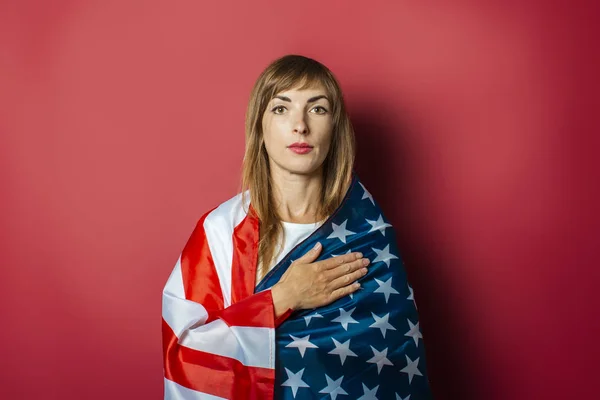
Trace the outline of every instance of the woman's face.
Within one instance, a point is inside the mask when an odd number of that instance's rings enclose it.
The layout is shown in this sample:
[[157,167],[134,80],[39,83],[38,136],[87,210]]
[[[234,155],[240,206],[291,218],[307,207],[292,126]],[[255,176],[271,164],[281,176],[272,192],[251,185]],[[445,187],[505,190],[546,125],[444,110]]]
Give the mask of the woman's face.
[[331,112],[331,104],[323,87],[321,85],[301,90],[292,89],[281,92],[269,101],[262,119],[262,125],[264,142],[269,158],[271,171],[277,173],[288,173],[306,175],[310,175],[319,171],[328,153],[331,142],[333,126],[333,120]]

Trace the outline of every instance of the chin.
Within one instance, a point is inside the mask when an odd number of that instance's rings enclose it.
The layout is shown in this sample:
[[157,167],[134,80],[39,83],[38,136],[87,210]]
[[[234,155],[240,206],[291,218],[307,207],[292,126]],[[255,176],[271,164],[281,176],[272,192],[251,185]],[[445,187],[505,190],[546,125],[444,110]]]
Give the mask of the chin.
[[282,168],[290,173],[300,175],[313,175],[321,172],[322,164],[314,164],[302,163],[302,165],[296,164],[282,165]]

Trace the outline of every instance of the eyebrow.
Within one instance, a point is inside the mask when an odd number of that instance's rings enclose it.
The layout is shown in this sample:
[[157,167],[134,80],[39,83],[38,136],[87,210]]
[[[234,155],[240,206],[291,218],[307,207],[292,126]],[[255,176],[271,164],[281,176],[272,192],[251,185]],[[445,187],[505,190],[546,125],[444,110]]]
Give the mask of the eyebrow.
[[[319,95],[309,98],[307,101],[307,103],[312,103],[322,98],[323,98],[329,101],[328,97],[325,95]],[[289,97],[277,95],[273,97],[287,102],[291,102],[291,100]]]

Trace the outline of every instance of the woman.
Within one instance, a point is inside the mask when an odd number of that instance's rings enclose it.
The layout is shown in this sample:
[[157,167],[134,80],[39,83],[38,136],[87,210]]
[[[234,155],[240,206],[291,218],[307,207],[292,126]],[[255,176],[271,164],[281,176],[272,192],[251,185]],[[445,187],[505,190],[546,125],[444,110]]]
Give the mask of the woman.
[[353,174],[354,135],[337,81],[327,67],[307,57],[288,55],[275,61],[257,78],[246,114],[246,150],[243,165],[243,191],[202,216],[188,241],[163,291],[163,334],[165,399],[204,399],[335,398],[424,399],[430,397],[417,312],[396,245],[394,233],[370,194]]

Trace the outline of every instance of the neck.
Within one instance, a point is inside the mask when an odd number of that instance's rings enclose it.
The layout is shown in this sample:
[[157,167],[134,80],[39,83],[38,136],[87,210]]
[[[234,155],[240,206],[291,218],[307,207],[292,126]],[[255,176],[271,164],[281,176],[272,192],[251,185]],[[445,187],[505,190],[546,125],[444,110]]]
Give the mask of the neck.
[[273,193],[278,216],[282,221],[298,223],[310,223],[317,222],[321,219],[317,214],[321,198],[322,178],[323,180],[321,168],[313,174],[307,175],[296,174],[285,171],[279,168],[271,168],[271,179],[273,187]]

